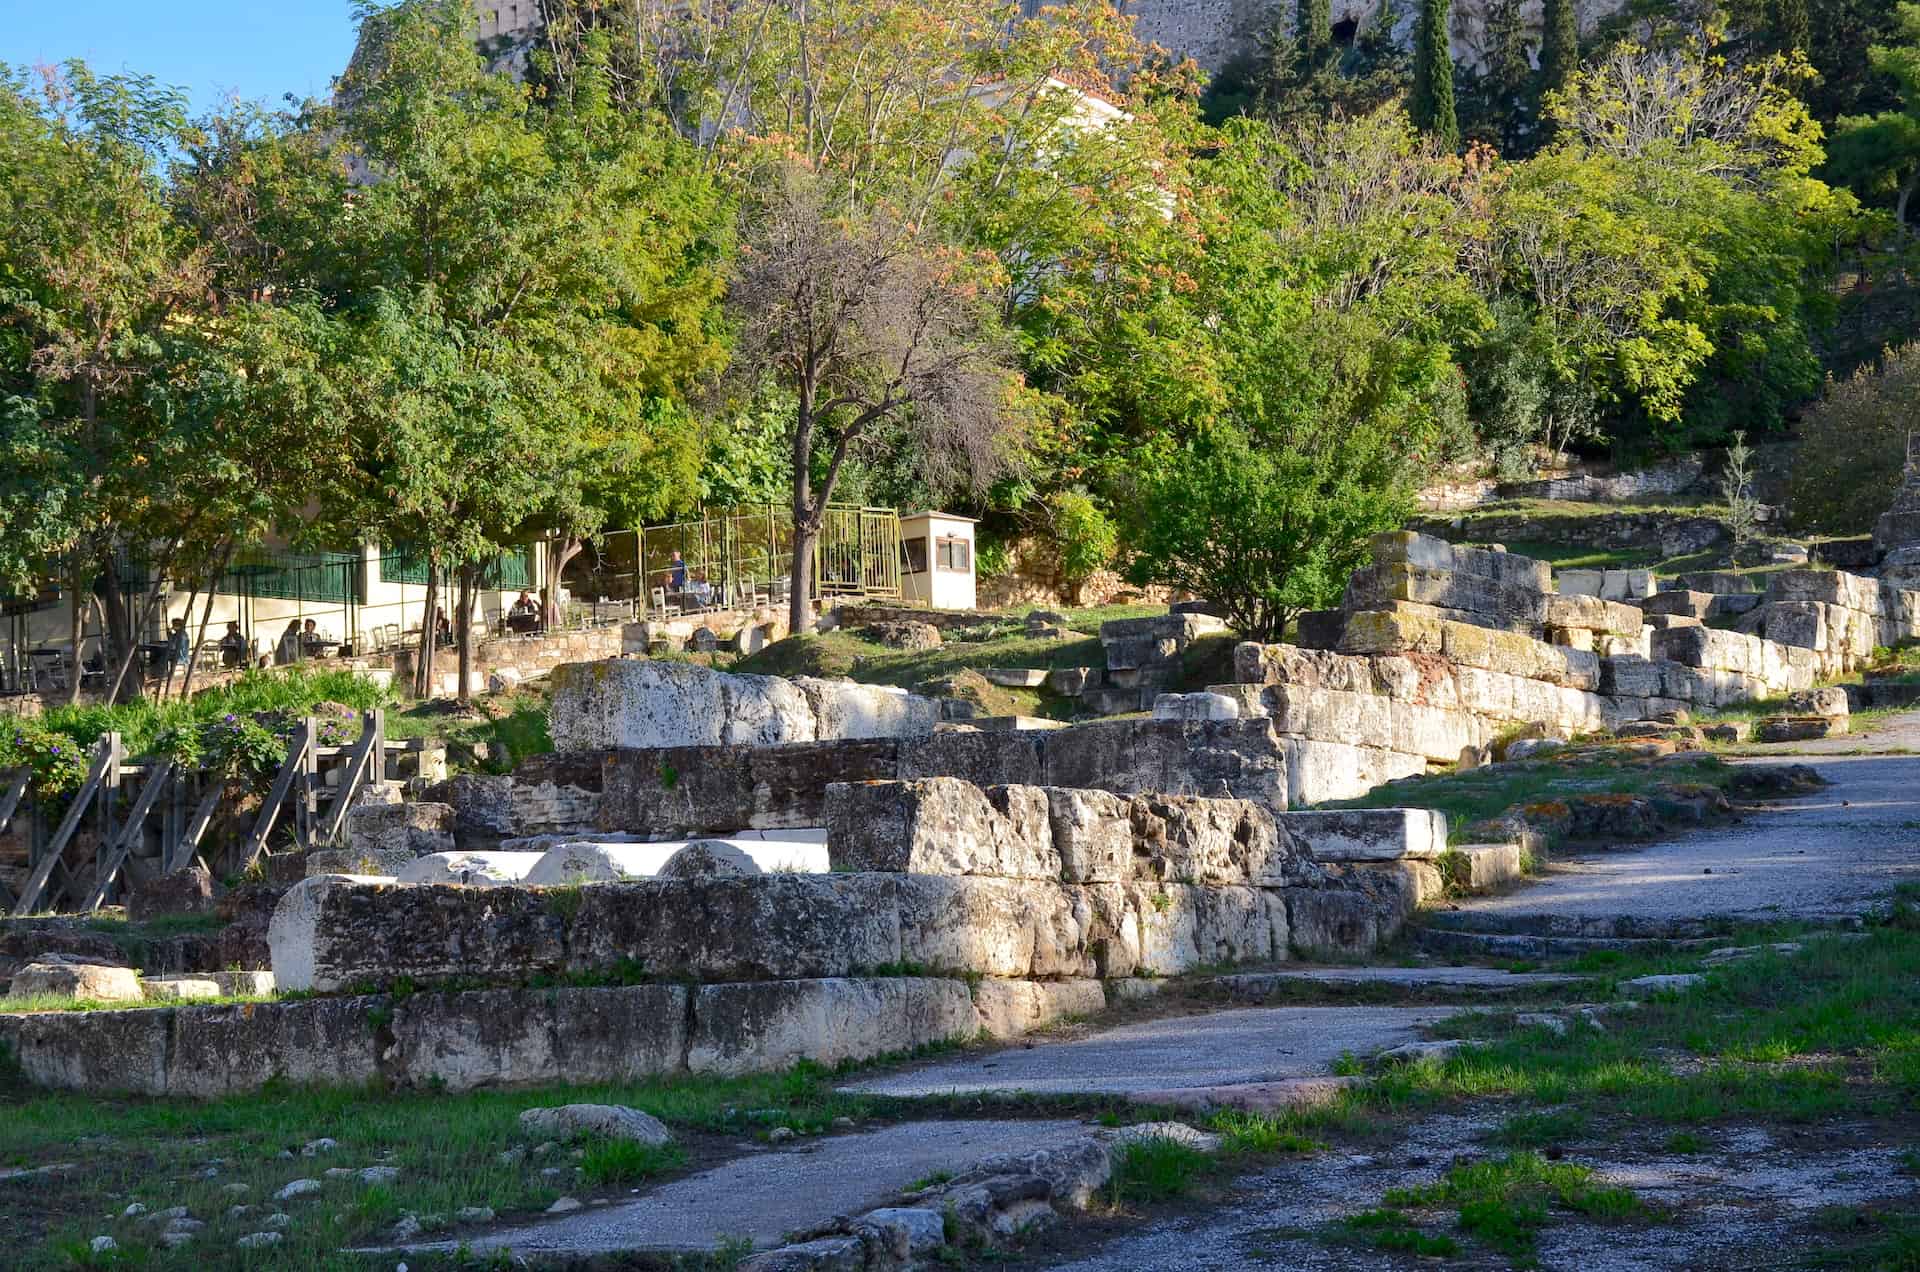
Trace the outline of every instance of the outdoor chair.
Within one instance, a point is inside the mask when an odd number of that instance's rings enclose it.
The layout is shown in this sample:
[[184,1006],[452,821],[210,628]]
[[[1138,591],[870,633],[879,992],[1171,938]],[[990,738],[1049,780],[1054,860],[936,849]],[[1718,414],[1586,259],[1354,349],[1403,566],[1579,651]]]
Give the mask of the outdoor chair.
[[669,604],[667,592],[664,586],[651,588],[651,606],[655,613],[663,618],[677,616],[681,611],[679,606]]

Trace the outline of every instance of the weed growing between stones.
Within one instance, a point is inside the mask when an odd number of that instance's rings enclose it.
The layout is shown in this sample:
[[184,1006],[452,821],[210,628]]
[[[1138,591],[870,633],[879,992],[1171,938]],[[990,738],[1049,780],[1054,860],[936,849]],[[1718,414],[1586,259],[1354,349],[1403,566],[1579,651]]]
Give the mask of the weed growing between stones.
[[1647,1218],[1650,1211],[1630,1190],[1596,1182],[1592,1168],[1573,1164],[1552,1162],[1529,1150],[1493,1160],[1454,1166],[1435,1184],[1420,1188],[1389,1190],[1383,1199],[1389,1212],[1411,1209],[1455,1208],[1458,1228],[1516,1261],[1530,1263],[1536,1248],[1538,1231],[1546,1225],[1550,1208],[1571,1212],[1596,1221],[1617,1222]]
[[1341,1227],[1360,1241],[1377,1248],[1413,1254],[1420,1257],[1449,1258],[1459,1254],[1459,1244],[1450,1237],[1426,1233],[1401,1211],[1390,1208],[1380,1208],[1351,1215],[1341,1222]]
[[1324,1144],[1306,1134],[1288,1117],[1228,1110],[1215,1115],[1208,1123],[1209,1129],[1223,1136],[1222,1150],[1227,1156],[1297,1154],[1316,1152],[1324,1148]]
[[1108,1196],[1116,1207],[1131,1203],[1157,1203],[1183,1198],[1191,1192],[1201,1177],[1212,1169],[1211,1159],[1205,1154],[1176,1140],[1154,1136],[1124,1144],[1114,1161]]

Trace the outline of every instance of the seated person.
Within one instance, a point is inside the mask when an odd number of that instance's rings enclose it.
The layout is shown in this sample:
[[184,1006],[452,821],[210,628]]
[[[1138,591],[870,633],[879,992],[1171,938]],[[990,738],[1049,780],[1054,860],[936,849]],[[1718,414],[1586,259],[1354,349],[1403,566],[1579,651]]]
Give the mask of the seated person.
[[277,644],[273,660],[276,665],[285,665],[298,661],[302,656],[301,637],[301,625],[298,619],[290,621]]
[[310,618],[304,622],[301,634],[301,644],[304,652],[309,655],[322,652],[329,641],[318,629],[316,621]]
[[713,588],[706,578],[703,572],[699,572],[686,589],[703,606],[709,604],[713,595]]
[[249,643],[243,634],[237,621],[227,623],[227,629],[219,643],[222,667],[238,667],[246,665],[249,660]]

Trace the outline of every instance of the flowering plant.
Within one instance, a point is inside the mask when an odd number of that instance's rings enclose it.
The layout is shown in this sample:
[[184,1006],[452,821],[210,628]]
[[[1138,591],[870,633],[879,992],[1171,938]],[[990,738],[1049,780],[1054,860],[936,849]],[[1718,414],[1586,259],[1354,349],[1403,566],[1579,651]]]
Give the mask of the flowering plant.
[[0,771],[21,768],[30,770],[33,789],[43,795],[61,795],[79,788],[85,780],[88,769],[88,755],[85,749],[69,735],[33,720],[17,719],[0,724]]

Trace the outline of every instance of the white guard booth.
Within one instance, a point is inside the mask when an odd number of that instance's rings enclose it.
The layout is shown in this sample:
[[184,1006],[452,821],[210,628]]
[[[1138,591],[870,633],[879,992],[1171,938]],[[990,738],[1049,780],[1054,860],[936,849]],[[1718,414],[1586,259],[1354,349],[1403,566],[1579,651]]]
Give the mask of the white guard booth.
[[939,512],[925,511],[901,515],[902,598],[945,610],[970,610],[976,608],[976,585],[974,544],[976,520]]

